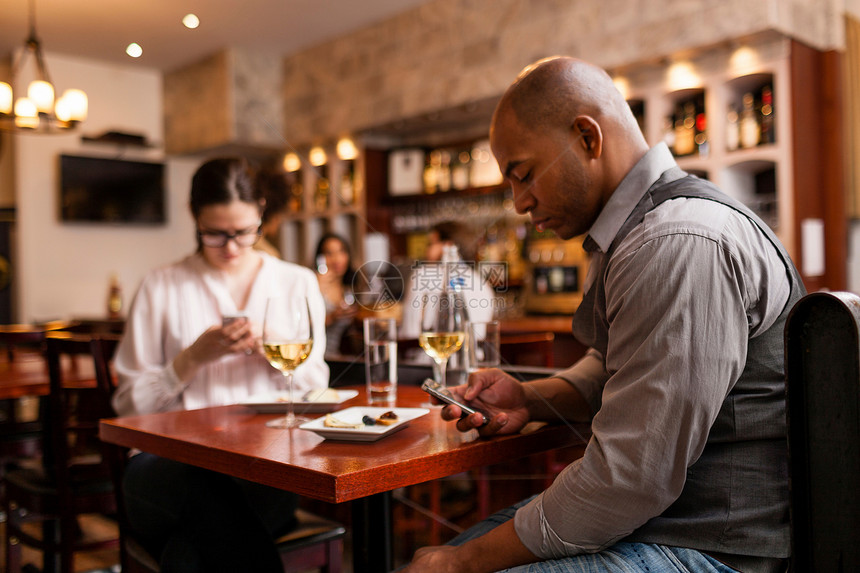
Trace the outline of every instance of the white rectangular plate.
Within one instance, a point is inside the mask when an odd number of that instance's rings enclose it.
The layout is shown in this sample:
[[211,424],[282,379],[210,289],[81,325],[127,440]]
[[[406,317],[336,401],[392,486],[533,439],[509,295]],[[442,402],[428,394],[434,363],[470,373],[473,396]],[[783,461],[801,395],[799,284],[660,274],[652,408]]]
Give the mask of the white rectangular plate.
[[375,418],[388,411],[393,411],[398,417],[398,421],[394,424],[386,426],[381,424],[365,425],[359,428],[336,428],[324,426],[325,416],[316,419],[302,424],[300,428],[314,432],[327,439],[370,442],[378,440],[408,426],[411,421],[428,413],[429,409],[419,408],[360,407],[352,407],[340,411],[335,414],[338,419],[346,423],[355,424],[361,423],[362,418],[366,415]]
[[[285,391],[284,393],[260,395],[251,396],[242,404],[253,409],[259,413],[285,413],[289,402],[288,395]],[[357,396],[359,391],[353,390],[336,390],[338,396],[337,400],[331,401],[316,401],[312,402],[299,400],[294,403],[294,409],[297,414],[310,413],[324,413],[334,411],[342,403]]]

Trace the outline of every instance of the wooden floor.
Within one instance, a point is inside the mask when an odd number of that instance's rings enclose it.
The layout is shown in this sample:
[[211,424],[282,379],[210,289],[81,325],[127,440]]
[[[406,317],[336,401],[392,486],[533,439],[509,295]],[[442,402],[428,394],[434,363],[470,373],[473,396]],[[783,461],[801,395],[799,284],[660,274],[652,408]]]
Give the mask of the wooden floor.
[[[447,542],[459,533],[481,520],[478,501],[479,475],[473,472],[442,479],[435,487],[432,482],[397,490],[393,494],[392,514],[394,533],[394,566],[399,567],[408,563],[416,550],[423,546]],[[551,476],[547,475],[544,455],[538,455],[522,460],[491,467],[483,477],[488,478],[485,483],[489,489],[490,513],[497,511],[543,490]],[[352,573],[350,528],[351,512],[349,503],[335,505],[303,499],[302,507],[343,523],[347,528],[344,552],[344,573]],[[98,572],[118,571],[119,553],[118,549],[76,554],[75,572]],[[102,538],[116,535],[116,522],[102,516],[86,516],[80,521],[85,535]],[[30,563],[41,570],[41,554],[24,546],[24,564]],[[0,523],[0,563],[0,571],[5,571],[5,556],[4,552],[5,524]],[[577,450],[561,451],[557,461],[570,462],[581,454]],[[440,506],[437,514],[431,515],[433,496],[438,496]]]
[[[110,571],[113,566],[115,571],[119,572],[119,549],[108,549],[103,551],[84,553],[86,552],[77,553],[75,559],[75,572]],[[81,517],[81,526],[85,536],[96,539],[103,539],[117,536],[117,529],[116,522],[104,516],[91,515]],[[42,566],[42,557],[40,552],[25,546],[22,549],[24,565],[31,564],[40,570]],[[0,523],[0,571],[5,571],[5,523]]]

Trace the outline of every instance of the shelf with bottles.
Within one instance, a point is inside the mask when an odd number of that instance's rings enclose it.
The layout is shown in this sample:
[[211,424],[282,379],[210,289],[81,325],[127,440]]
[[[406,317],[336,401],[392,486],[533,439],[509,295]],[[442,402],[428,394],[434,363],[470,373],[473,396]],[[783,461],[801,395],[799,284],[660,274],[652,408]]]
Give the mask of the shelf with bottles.
[[756,73],[730,79],[725,85],[726,112],[725,137],[726,150],[730,152],[772,145],[776,144],[776,133],[773,85],[773,73]]
[[616,83],[625,95],[650,146],[664,141],[673,153],[679,166],[686,171],[710,180],[728,194],[746,203],[772,227],[793,256],[796,251],[794,220],[794,195],[791,114],[780,110],[792,110],[790,41],[777,35],[763,35],[673,57],[669,60],[628,67],[615,73]]
[[281,227],[280,249],[285,260],[304,265],[311,265],[314,251],[319,238],[327,232],[337,233],[349,241],[353,252],[354,262],[361,262],[365,227],[365,193],[363,156],[351,140],[341,140],[332,151],[319,146],[300,153],[288,153],[284,159],[284,168],[291,176],[291,187],[285,220]]
[[411,147],[390,150],[388,154],[388,186],[385,202],[392,205],[439,200],[451,195],[461,196],[470,195],[492,194],[506,188],[489,146],[489,140],[484,139],[454,143],[428,148]]
[[665,97],[666,105],[671,109],[666,114],[664,126],[664,139],[675,157],[692,157],[708,158],[710,154],[710,141],[708,137],[706,108],[705,103],[705,90],[701,88],[689,88],[668,93]]
[[287,215],[288,219],[301,219],[308,216],[324,216],[345,213],[361,213],[363,209],[363,179],[359,155],[344,158],[327,153],[324,149],[317,147],[310,150],[306,160],[302,160],[296,153],[288,154],[284,161],[284,167],[288,173],[292,173],[294,178]]

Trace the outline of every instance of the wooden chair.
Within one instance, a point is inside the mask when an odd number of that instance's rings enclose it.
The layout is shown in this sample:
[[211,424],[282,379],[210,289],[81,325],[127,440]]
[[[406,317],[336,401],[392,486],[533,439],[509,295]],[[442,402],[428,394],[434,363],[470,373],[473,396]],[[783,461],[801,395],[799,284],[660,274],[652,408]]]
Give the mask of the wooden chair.
[[[37,400],[36,397],[28,397],[0,400],[0,478],[5,472],[5,467],[26,458],[34,458],[41,454],[42,425],[37,415],[24,418],[19,413],[21,404]],[[10,362],[22,358],[20,350],[27,349],[30,356],[43,360],[43,354],[46,329],[38,325],[16,324],[0,324],[0,345],[6,347],[6,359]]]
[[554,367],[553,348],[555,335],[551,332],[537,332],[535,333],[509,333],[500,335],[500,353],[503,364],[530,366]]
[[860,529],[860,489],[856,483],[860,474],[860,297],[851,293],[818,293],[808,295],[796,303],[789,316],[785,332],[789,456],[790,460],[792,545],[791,571],[799,572],[860,571],[860,545],[857,540]]
[[[73,572],[75,552],[118,546],[118,539],[87,540],[80,536],[78,517],[84,514],[112,515],[116,510],[109,467],[101,451],[97,435],[99,418],[113,415],[109,402],[96,385],[64,385],[61,361],[66,357],[91,357],[97,377],[107,371],[108,352],[110,343],[95,338],[67,333],[49,333],[45,338],[50,384],[44,427],[44,451],[42,467],[9,469],[4,479],[5,487],[4,509],[7,514],[5,546],[7,573],[21,572],[21,545],[28,545],[43,553],[43,571]],[[26,524],[41,524],[42,536]]]
[[[296,573],[317,569],[324,573],[341,573],[343,569],[343,541],[346,531],[344,525],[299,508],[296,513],[297,527],[274,541],[280,554],[285,573]],[[120,564],[123,573],[159,573],[160,567],[157,561],[135,538],[126,516],[122,486],[124,471],[129,452],[127,448],[102,442],[102,452],[109,465],[113,491],[116,499],[116,515],[119,527],[120,541]],[[109,402],[116,388],[114,380],[106,362],[97,373],[97,379],[103,398]],[[110,342],[103,337],[96,343],[104,346],[99,352],[103,356],[109,356],[114,352]]]
[[6,347],[7,360],[13,361],[16,356],[16,349],[25,349],[41,355],[44,351],[45,333],[64,330],[74,327],[75,322],[60,320],[49,321],[49,322],[30,324],[0,324],[0,344]]

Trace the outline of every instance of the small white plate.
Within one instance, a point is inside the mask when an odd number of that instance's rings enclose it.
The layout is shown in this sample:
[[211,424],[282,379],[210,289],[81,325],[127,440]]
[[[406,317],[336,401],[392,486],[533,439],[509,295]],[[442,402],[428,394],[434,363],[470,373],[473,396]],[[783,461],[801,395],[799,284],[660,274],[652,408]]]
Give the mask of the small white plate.
[[398,420],[395,424],[389,425],[378,424],[372,425],[363,425],[359,428],[337,428],[324,426],[325,416],[312,420],[301,425],[300,428],[314,432],[327,439],[370,442],[378,440],[392,433],[407,427],[411,421],[428,413],[430,409],[420,408],[363,407],[352,407],[336,412],[337,419],[350,424],[360,424],[364,415],[375,418],[388,411],[392,411],[398,416]]
[[[297,414],[308,413],[321,413],[332,412],[342,403],[357,396],[359,391],[353,390],[335,390],[338,396],[335,401],[309,401],[299,400],[294,403],[294,409]],[[285,392],[278,394],[252,395],[242,404],[253,409],[259,413],[285,413],[289,402],[288,394]]]

